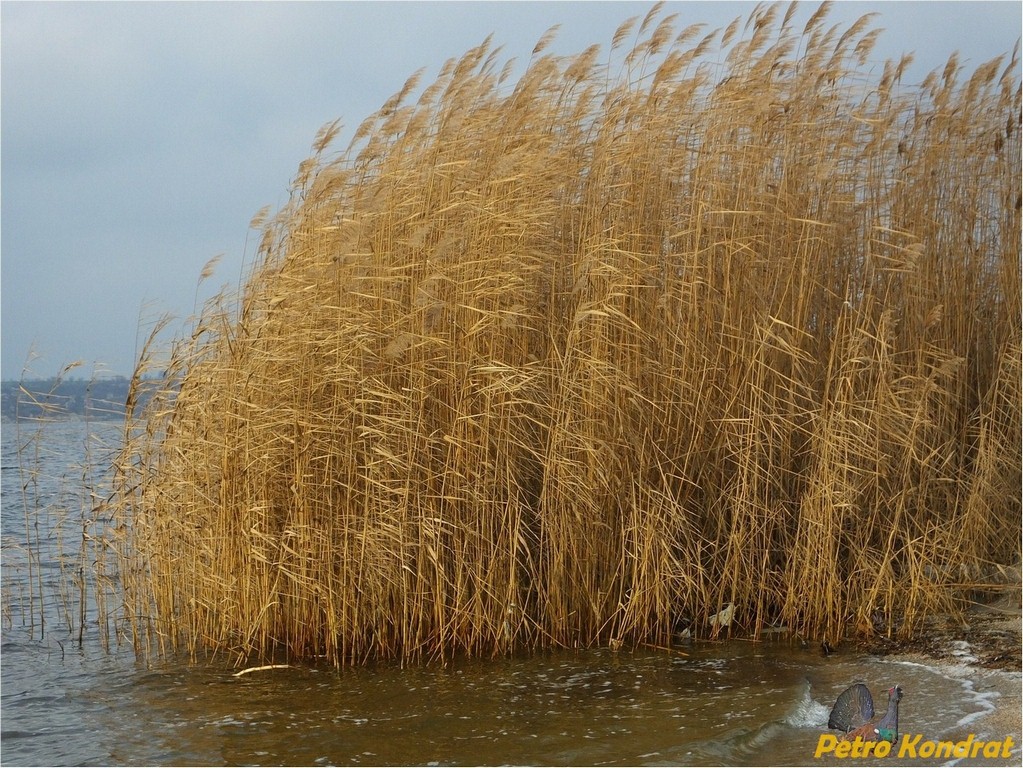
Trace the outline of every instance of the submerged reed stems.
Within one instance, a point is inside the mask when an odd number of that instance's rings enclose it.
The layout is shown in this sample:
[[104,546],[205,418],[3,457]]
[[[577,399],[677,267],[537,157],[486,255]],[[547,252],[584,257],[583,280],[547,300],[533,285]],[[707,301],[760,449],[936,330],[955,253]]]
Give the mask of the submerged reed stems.
[[[164,385],[128,423],[115,498],[125,602],[137,643],[263,658],[324,656],[337,664],[626,641],[668,644],[681,628],[711,635],[707,618],[732,603],[735,626],[755,632],[772,623],[833,641],[852,631],[912,633],[931,611],[958,611],[995,565],[1018,562],[1020,531],[1020,87],[1018,54],[988,62],[966,79],[955,58],[916,89],[899,84],[908,59],[863,73],[876,33],[865,19],[846,30],[826,26],[823,8],[800,33],[768,5],[719,37],[648,15],[618,65],[600,64],[596,47],[567,60],[537,51],[518,83],[509,84],[488,41],[447,66],[413,103],[417,77],[360,127],[346,152],[327,152],[339,126],[325,126],[296,179],[291,203],[261,227],[261,257],[238,298],[213,301],[170,353]],[[612,42],[618,50],[635,26],[627,21]]]

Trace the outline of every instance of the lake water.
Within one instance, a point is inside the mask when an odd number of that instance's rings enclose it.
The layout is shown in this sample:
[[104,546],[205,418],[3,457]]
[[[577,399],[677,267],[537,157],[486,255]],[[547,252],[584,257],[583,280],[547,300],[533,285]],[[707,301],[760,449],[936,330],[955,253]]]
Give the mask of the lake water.
[[[999,706],[1000,690],[1019,685],[1019,674],[913,663],[840,652],[824,658],[818,650],[785,641],[698,643],[669,652],[650,648],[571,651],[410,667],[388,664],[340,670],[312,665],[234,675],[237,670],[216,663],[194,666],[178,660],[138,663],[129,647],[103,649],[95,623],[91,621],[81,646],[60,620],[63,607],[54,550],[42,547],[46,628],[24,616],[30,592],[21,548],[33,532],[26,533],[15,425],[3,425],[3,616],[0,759],[4,765],[752,765],[872,764],[870,760],[815,759],[813,753],[835,697],[852,682],[866,682],[884,706],[884,689],[898,682],[906,692],[900,710],[900,730],[930,739],[1005,738],[988,715]],[[42,503],[74,507],[86,446],[96,460],[117,437],[117,424],[50,424],[33,457],[40,470],[30,493]],[[965,764],[1020,765],[1019,746],[1010,758]],[[957,761],[913,760],[914,765]],[[90,431],[102,439],[87,443]]]

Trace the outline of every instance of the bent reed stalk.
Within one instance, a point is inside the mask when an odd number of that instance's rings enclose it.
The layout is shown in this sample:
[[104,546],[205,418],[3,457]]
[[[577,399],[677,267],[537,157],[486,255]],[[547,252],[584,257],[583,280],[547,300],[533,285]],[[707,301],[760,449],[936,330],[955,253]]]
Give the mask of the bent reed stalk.
[[[1018,53],[981,65],[966,79],[955,55],[916,89],[900,85],[909,58],[864,72],[877,31],[866,17],[848,29],[827,26],[824,6],[800,32],[771,4],[719,35],[651,14],[623,24],[603,65],[596,45],[572,59],[546,55],[542,39],[521,79],[511,85],[488,41],[449,64],[413,103],[418,75],[360,127],[346,152],[328,153],[340,125],[325,126],[298,173],[290,203],[261,227],[260,258],[238,298],[214,300],[171,351],[162,390],[128,420],[116,498],[126,603],[139,647],[229,653],[237,660],[324,657],[337,664],[624,642],[669,645],[680,628],[711,635],[707,618],[732,602],[735,627],[756,634],[769,624],[833,642],[851,632],[914,633],[929,613],[961,611],[994,566],[1020,561],[1020,86]],[[139,375],[156,365],[147,351]]]

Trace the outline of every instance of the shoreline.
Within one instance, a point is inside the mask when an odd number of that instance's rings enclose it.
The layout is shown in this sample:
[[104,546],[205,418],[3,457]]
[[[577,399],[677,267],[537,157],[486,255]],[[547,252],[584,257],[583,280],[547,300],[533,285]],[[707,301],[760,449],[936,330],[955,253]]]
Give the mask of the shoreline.
[[[938,668],[974,691],[987,702],[988,711],[966,716],[948,733],[939,735],[943,739],[961,740],[973,733],[979,738],[1000,739],[1011,736],[1015,742],[1012,755],[1004,765],[1020,765],[1023,742],[1023,669],[1021,665],[1023,615],[1018,591],[992,604],[974,604],[960,621],[944,616],[933,617],[918,637],[907,641],[896,641],[886,638],[876,638],[856,643],[863,652],[896,661]],[[986,760],[985,765],[1000,764]]]

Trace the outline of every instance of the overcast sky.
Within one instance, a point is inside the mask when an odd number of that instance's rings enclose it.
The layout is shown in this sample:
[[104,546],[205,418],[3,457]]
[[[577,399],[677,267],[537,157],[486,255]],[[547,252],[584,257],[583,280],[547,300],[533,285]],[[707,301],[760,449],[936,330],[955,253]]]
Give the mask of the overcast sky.
[[[290,181],[322,124],[340,117],[347,129],[336,147],[418,69],[425,67],[423,86],[433,81],[445,59],[460,55],[492,33],[506,57],[526,62],[537,39],[553,24],[562,24],[553,53],[576,53],[597,42],[606,50],[616,27],[629,16],[646,14],[651,2],[70,3],[4,2],[0,6],[0,137],[2,312],[2,377],[18,379],[33,347],[39,357],[30,364],[32,375],[49,376],[74,359],[87,363],[76,375],[132,373],[138,329],[165,311],[183,320],[193,312],[198,274],[211,256],[225,254],[208,286],[237,283],[254,250],[247,224],[262,206],[280,207],[287,200]],[[907,79],[918,81],[957,49],[969,68],[1013,49],[1021,30],[1021,2],[839,2],[830,19],[847,22],[874,10],[884,31],[872,56],[879,61],[913,51],[917,60]],[[680,13],[680,23],[706,22],[713,29],[751,11],[752,2],[670,2],[664,13]],[[806,3],[799,8],[799,30],[818,3]]]

